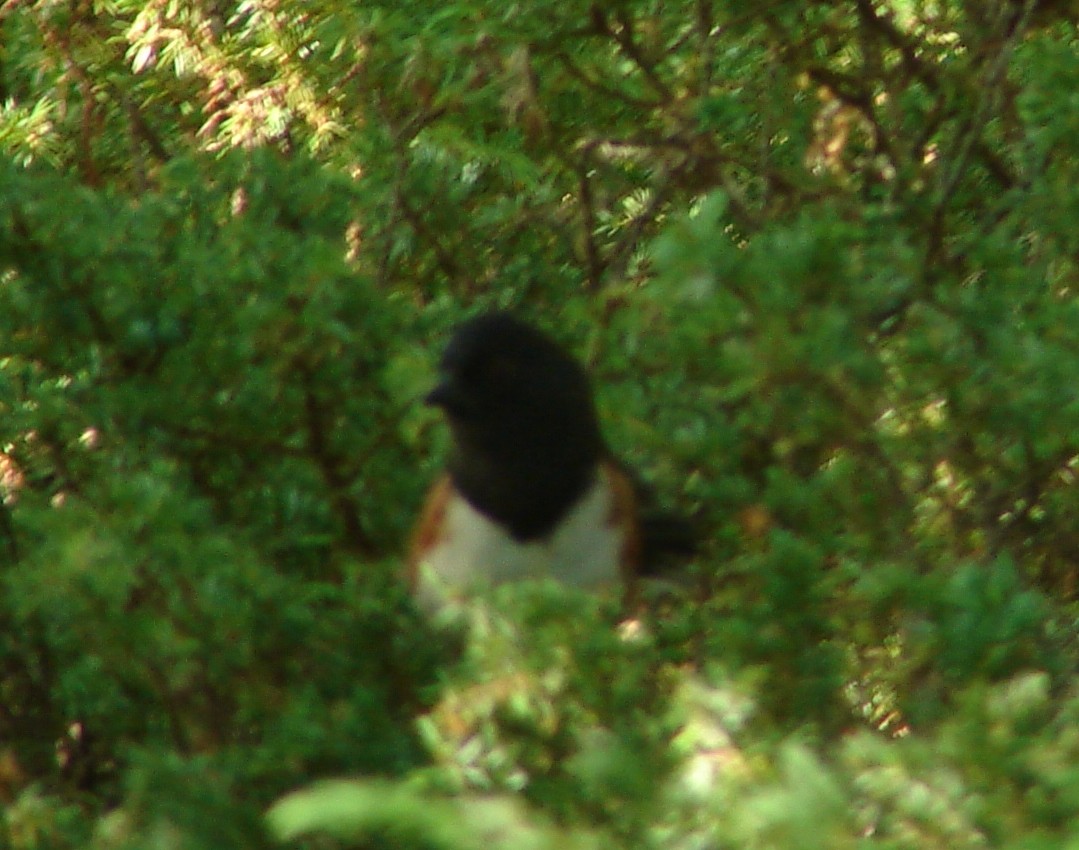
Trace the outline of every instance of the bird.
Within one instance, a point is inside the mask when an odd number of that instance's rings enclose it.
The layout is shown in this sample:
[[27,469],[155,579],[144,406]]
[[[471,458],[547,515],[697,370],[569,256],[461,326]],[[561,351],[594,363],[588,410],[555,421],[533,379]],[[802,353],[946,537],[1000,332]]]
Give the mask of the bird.
[[602,434],[591,382],[581,363],[548,334],[509,311],[491,311],[459,324],[440,358],[439,380],[424,401],[441,411],[451,430],[451,449],[446,469],[431,485],[414,530],[406,563],[408,583],[420,609],[432,614],[466,598],[479,587],[529,579],[549,579],[587,589],[620,588],[625,604],[635,599],[641,577],[670,554],[684,556],[694,552],[693,531],[685,518],[650,508],[649,494],[630,469],[613,456]]

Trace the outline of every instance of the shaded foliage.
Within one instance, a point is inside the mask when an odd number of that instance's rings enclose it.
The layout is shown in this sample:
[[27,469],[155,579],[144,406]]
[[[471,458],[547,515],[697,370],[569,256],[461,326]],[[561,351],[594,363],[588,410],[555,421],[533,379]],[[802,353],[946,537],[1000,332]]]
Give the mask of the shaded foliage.
[[[1076,300],[1076,10],[1071,2],[660,2],[232,3],[71,0],[0,6],[0,450],[0,789],[11,846],[259,846],[269,842],[260,813],[283,792],[327,775],[381,776],[286,798],[268,823],[282,837],[318,830],[362,846],[575,845],[693,847],[1060,847],[1076,840],[1076,609],[1079,593],[1079,307]],[[689,586],[658,600],[640,632],[627,635],[604,605],[555,588],[511,588],[472,610],[472,637],[451,663],[448,638],[417,618],[396,578],[398,552],[444,437],[418,403],[447,327],[488,305],[514,306],[553,330],[591,364],[612,445],[700,524],[706,541]]]

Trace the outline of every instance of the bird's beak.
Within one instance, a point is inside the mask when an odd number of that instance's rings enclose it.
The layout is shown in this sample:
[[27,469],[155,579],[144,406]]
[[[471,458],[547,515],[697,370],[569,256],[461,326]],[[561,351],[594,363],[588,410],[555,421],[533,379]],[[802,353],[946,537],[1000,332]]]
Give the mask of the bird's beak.
[[461,408],[464,403],[463,395],[453,378],[446,376],[424,398],[425,404],[441,408],[449,413]]

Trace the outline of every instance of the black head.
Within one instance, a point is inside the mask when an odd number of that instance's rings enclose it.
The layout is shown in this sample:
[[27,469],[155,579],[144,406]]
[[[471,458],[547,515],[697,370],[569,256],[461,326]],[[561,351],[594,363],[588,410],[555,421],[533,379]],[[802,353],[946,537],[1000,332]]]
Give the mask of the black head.
[[440,363],[441,381],[427,397],[427,402],[443,409],[453,432],[455,448],[449,469],[459,487],[478,508],[517,527],[523,537],[532,533],[533,520],[541,525],[557,518],[586,489],[604,448],[588,378],[580,364],[549,336],[507,312],[494,312],[469,320],[456,329]]

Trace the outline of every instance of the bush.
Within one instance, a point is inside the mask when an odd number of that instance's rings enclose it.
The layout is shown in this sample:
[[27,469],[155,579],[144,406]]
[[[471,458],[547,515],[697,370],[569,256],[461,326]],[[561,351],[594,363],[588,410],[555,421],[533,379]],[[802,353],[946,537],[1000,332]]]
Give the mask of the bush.
[[[1075,739],[1079,426],[1076,267],[1075,10],[1070,2],[622,3],[276,4],[10,3],[0,13],[0,340],[0,793],[10,847],[481,846],[1057,848],[1079,841]],[[488,306],[512,306],[554,332],[590,365],[612,447],[702,528],[702,550],[685,583],[624,624],[611,604],[552,587],[507,588],[471,607],[463,641],[422,620],[399,582],[400,554],[423,490],[444,451],[445,432],[419,402],[450,326]]]

